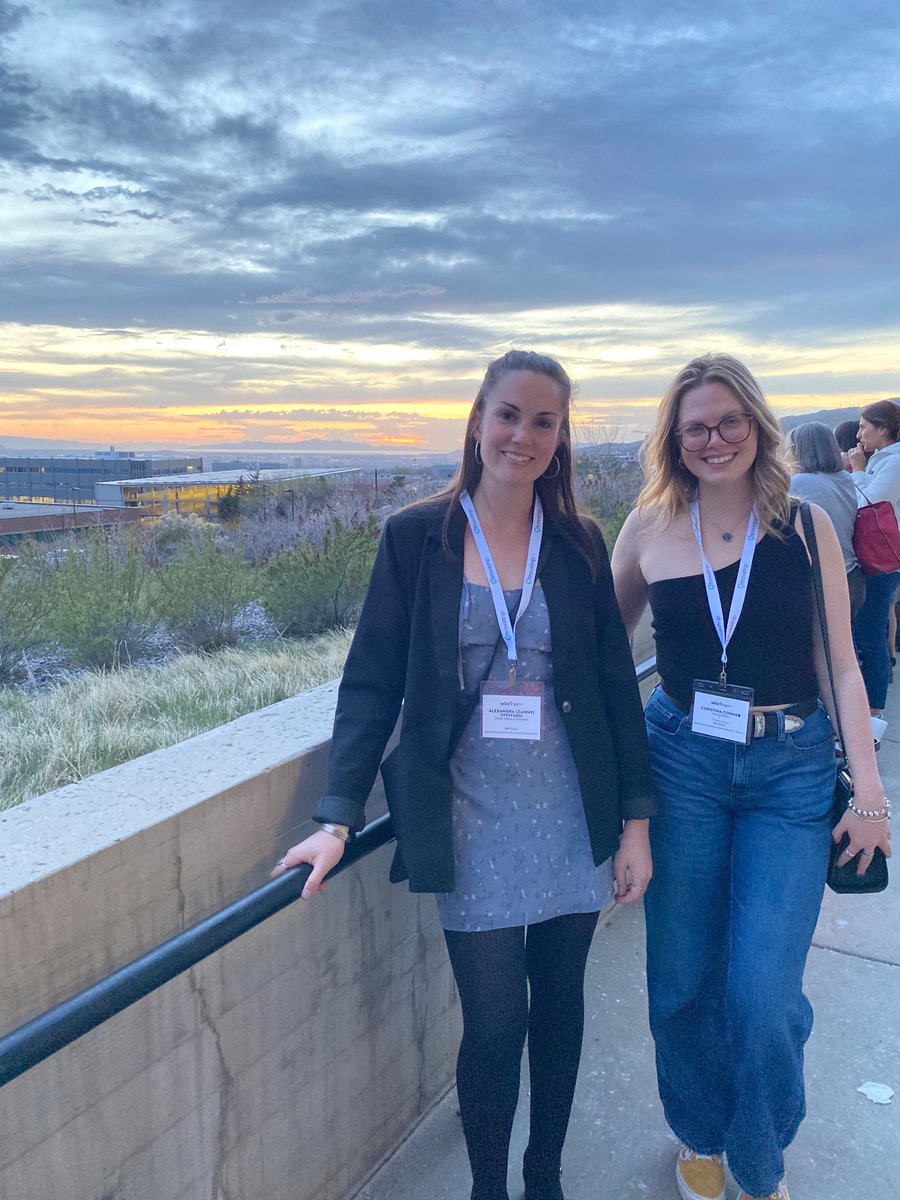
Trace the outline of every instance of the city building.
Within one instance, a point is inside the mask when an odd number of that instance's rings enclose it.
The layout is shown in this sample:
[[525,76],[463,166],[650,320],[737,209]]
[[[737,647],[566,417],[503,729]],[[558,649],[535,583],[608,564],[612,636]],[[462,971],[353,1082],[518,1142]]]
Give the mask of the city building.
[[97,484],[110,480],[138,480],[161,475],[202,471],[202,458],[185,456],[156,458],[111,450],[98,453],[90,457],[44,456],[0,456],[0,500],[15,501],[35,500],[45,502],[92,503],[96,500],[95,489]]
[[172,513],[183,515],[195,514],[206,519],[217,518],[219,501],[226,496],[240,496],[241,490],[249,488],[262,497],[284,495],[290,497],[311,478],[331,478],[339,485],[358,484],[362,478],[361,468],[346,468],[333,470],[304,469],[248,471],[222,471],[210,473],[168,475],[144,479],[121,479],[98,483],[95,490],[97,502],[106,506],[137,509],[145,517],[157,517]]
[[25,538],[37,540],[53,540],[63,534],[90,527],[109,527],[140,520],[140,513],[122,508],[108,509],[96,505],[50,504],[33,501],[19,502],[0,500],[0,554],[15,554],[15,544]]

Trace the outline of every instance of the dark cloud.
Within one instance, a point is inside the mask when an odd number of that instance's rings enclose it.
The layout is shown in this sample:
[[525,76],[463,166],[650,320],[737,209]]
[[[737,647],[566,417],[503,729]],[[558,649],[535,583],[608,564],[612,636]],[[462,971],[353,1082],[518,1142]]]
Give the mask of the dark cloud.
[[[714,306],[725,323],[759,338],[826,337],[847,327],[889,329],[900,317],[900,247],[895,207],[900,173],[900,104],[893,86],[900,28],[881,1],[788,0],[773,13],[732,1],[715,7],[679,0],[661,7],[642,0],[425,4],[404,0],[314,0],[288,7],[281,0],[96,4],[74,0],[59,14],[79,73],[41,52],[48,15],[0,3],[0,154],[19,169],[17,196],[40,231],[0,259],[0,318],[118,326],[125,319],[185,329],[285,329],[320,338],[405,339],[428,347],[486,344],[495,314],[517,309],[622,303]],[[433,314],[478,316],[448,333]],[[78,55],[79,24],[91,32],[92,60]]]

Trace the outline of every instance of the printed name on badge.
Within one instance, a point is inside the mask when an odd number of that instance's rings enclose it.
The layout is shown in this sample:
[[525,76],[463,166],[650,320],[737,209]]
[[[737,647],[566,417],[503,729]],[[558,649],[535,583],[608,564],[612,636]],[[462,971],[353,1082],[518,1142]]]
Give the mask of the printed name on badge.
[[544,687],[543,683],[521,682],[511,686],[500,682],[486,681],[481,685],[481,736],[487,738],[498,738],[541,741],[543,734],[543,715]]
[[713,681],[695,680],[693,686],[693,699],[691,715],[691,731],[701,735],[748,745],[750,738],[751,709],[753,702],[753,689],[734,685],[723,685]]

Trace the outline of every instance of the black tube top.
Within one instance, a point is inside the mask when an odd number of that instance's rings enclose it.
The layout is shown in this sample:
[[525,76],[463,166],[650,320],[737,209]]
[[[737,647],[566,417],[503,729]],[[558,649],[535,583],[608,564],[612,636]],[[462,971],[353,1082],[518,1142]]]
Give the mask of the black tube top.
[[[817,619],[811,569],[804,544],[792,526],[778,526],[784,536],[766,535],[757,544],[743,611],[728,648],[727,681],[754,689],[754,705],[765,706],[798,701],[819,695],[813,660],[813,627]],[[717,680],[721,667],[721,647],[709,610],[702,574],[661,580],[648,586],[657,654],[657,666],[663,689],[678,702],[689,700],[694,679]],[[739,567],[737,561],[715,572],[726,621]]]

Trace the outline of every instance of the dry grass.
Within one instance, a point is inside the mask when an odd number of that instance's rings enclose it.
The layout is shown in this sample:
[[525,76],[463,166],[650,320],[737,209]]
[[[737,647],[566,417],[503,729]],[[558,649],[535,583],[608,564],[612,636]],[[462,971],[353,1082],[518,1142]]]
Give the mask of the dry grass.
[[26,694],[12,690],[0,691],[0,809],[9,808],[30,798],[218,726],[247,713],[304,692],[341,675],[351,634],[340,629],[303,642],[283,642],[267,647],[186,656],[164,667],[135,668],[82,675],[41,694]]

